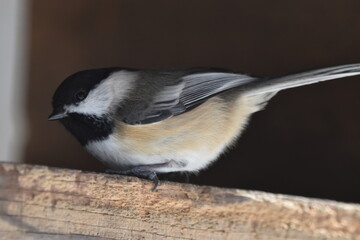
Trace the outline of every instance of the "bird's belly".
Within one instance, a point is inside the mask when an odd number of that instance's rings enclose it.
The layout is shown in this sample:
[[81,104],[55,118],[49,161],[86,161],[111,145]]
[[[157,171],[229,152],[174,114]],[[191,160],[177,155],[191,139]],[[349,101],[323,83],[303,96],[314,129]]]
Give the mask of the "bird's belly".
[[157,123],[146,125],[128,125],[121,123],[116,127],[116,131],[105,140],[93,142],[89,143],[86,147],[94,156],[102,160],[105,164],[114,169],[124,169],[141,165],[147,165],[170,162],[176,163],[165,167],[159,168],[157,172],[188,171],[197,171],[205,167],[218,157],[221,153],[239,134],[242,128],[250,115],[254,110],[239,99],[235,100],[232,104],[227,103],[222,99],[218,97],[214,97],[195,109],[181,115]]
[[[128,169],[135,166],[159,164],[171,162],[168,166],[157,169],[157,172],[191,171],[195,171],[201,169],[214,159],[217,156],[206,151],[206,147],[193,149],[177,149],[175,148],[169,152],[168,147],[158,146],[153,146],[153,151],[144,151],[140,150],[136,143],[132,143],[125,140],[120,140],[111,135],[110,137],[104,140],[90,143],[86,147],[89,152],[104,163],[106,165],[112,169]],[[147,148],[150,146],[144,146]]]

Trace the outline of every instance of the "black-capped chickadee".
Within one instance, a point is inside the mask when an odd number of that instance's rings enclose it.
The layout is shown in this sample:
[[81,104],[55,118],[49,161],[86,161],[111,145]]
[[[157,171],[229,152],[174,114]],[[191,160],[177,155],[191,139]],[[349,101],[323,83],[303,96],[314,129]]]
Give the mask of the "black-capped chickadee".
[[143,177],[153,180],[155,189],[158,183],[157,173],[177,172],[181,171],[194,172],[201,170],[217,159],[220,154],[235,141],[246,125],[251,114],[264,108],[266,104],[277,92],[281,90],[328,80],[356,75],[360,74],[360,63],[318,69],[274,78],[261,78],[215,69],[161,70],[141,70],[121,68],[108,68],[82,71],[67,77],[57,89],[53,97],[53,112],[47,119],[60,121],[88,151],[116,173]]

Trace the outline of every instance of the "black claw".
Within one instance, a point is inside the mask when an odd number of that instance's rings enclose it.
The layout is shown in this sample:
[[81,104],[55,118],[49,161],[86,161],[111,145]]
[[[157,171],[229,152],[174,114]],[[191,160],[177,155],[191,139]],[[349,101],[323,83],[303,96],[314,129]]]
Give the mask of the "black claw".
[[152,191],[156,191],[157,188],[159,184],[159,180],[156,173],[155,172],[151,172],[151,176],[150,174],[149,178],[152,182],[153,180],[154,185],[152,189]]

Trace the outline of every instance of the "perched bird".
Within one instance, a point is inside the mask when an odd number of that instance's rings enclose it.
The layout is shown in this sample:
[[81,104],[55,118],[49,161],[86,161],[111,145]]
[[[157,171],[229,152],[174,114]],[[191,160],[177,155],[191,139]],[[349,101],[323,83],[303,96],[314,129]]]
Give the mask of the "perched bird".
[[147,178],[155,182],[153,190],[158,186],[157,173],[178,172],[195,172],[203,169],[218,158],[221,153],[234,142],[246,125],[251,114],[264,108],[266,104],[278,91],[323,81],[352,76],[360,74],[360,64],[350,64],[313,70],[271,78],[262,78],[216,69],[158,70],[144,70],[121,68],[109,68],[81,71],[66,78],[57,89],[53,97],[53,111],[47,120],[59,120],[89,152],[110,168],[110,172]]

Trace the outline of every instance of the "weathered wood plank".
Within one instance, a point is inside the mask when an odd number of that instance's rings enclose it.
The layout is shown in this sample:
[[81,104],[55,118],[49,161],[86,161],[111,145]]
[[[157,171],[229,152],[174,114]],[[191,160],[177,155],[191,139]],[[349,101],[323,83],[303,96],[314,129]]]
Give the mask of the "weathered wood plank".
[[37,166],[2,163],[0,167],[0,239],[115,239],[247,239],[260,240],[307,239],[328,239],[355,240],[360,239],[360,205],[335,202],[259,192],[191,185],[165,182],[154,192],[150,191],[151,183],[136,178],[103,174],[89,173],[78,171]]

